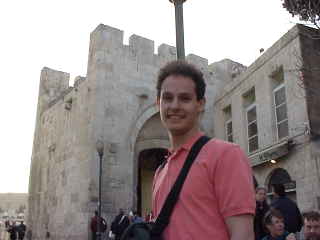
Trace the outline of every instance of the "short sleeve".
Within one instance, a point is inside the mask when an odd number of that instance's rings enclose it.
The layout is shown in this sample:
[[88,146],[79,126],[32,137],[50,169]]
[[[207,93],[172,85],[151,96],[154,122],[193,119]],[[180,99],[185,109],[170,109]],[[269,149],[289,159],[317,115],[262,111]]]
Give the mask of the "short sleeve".
[[237,215],[250,214],[254,215],[255,211],[255,206],[253,178],[251,167],[249,165],[249,161],[238,145],[230,145],[219,157],[214,173],[213,180],[214,178],[214,189],[218,203],[218,205],[220,212],[224,218]]

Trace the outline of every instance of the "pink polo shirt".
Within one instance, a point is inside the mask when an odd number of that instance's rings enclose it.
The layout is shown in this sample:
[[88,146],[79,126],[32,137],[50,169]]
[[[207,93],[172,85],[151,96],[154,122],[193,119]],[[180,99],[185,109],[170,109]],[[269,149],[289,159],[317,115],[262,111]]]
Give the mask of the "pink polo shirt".
[[[186,179],[177,203],[170,219],[170,223],[165,230],[163,236],[165,240],[189,240],[193,239],[206,240],[226,240],[230,239],[225,221],[227,217],[238,215],[255,213],[255,205],[252,173],[247,158],[239,146],[216,139],[212,139],[203,147],[191,168]],[[158,169],[155,175],[153,184],[152,205],[154,216],[158,216],[166,198],[179,173],[188,154],[192,146],[199,137],[204,134],[198,133],[182,146],[171,154],[166,165],[160,170]]]

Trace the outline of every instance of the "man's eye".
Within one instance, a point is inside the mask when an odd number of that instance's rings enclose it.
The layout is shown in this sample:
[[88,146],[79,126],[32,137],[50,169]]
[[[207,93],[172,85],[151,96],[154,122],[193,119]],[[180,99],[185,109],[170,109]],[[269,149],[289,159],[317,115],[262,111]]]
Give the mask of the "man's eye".
[[181,100],[185,102],[188,101],[192,100],[191,99],[191,98],[187,96],[185,97],[181,97]]
[[169,101],[173,98],[171,96],[165,95],[161,98],[166,101]]

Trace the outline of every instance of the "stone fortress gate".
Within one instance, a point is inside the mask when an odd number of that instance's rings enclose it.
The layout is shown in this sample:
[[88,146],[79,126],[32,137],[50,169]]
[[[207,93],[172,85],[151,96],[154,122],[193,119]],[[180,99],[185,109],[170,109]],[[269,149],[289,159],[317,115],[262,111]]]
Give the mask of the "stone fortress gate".
[[[98,198],[98,187],[99,158],[96,148],[96,141],[101,140],[104,144],[104,151],[102,167],[102,214],[107,220],[109,225],[119,208],[136,209],[144,214],[150,211],[150,196],[153,174],[169,144],[167,134],[160,122],[159,114],[155,105],[156,95],[155,86],[158,69],[169,61],[176,59],[176,49],[166,44],[159,45],[156,55],[153,41],[134,35],[129,38],[129,45],[123,45],[123,31],[100,24],[91,34],[86,77],[76,77],[73,88],[69,86],[69,74],[44,67],[41,72],[36,122],[33,147],[29,187],[29,211],[28,224],[34,240],[42,240],[48,237],[55,240],[80,240],[90,238],[89,221],[97,208]],[[199,67],[204,73],[207,84],[207,105],[202,121],[202,128],[209,136],[213,136],[213,103],[216,89],[220,88],[230,79],[231,69],[242,69],[243,65],[227,60],[209,65],[207,59],[191,54],[185,58]],[[216,77],[211,69],[220,73]]]

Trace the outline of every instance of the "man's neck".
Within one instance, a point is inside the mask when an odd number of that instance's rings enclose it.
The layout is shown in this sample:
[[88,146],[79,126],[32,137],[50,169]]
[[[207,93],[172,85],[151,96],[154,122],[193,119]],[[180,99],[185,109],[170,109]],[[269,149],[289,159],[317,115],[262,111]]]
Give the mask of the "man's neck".
[[174,151],[181,147],[184,144],[192,137],[201,131],[198,129],[200,128],[196,127],[195,128],[184,134],[178,135],[180,134],[174,134],[169,132],[169,137],[172,150]]

